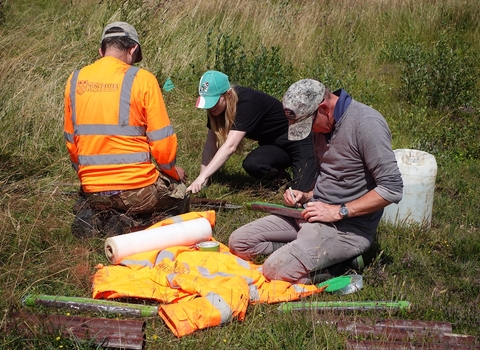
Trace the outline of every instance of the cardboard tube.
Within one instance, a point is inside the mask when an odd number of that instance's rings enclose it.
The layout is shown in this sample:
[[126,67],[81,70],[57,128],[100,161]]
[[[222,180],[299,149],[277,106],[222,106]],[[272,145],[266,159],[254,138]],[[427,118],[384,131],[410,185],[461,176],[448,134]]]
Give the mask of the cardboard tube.
[[155,228],[107,238],[105,242],[105,253],[109,261],[114,264],[120,262],[124,257],[143,252],[154,250],[159,250],[174,246],[188,246],[197,244],[197,243],[210,240],[212,236],[212,228],[209,221],[203,217],[197,219],[189,220]]

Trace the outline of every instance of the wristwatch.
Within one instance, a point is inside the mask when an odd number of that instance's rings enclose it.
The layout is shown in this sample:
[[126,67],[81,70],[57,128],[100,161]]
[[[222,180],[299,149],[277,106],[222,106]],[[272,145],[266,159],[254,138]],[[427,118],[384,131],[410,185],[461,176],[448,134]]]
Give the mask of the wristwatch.
[[340,206],[339,213],[343,219],[348,218],[348,216],[349,212],[347,207],[346,207],[345,203],[342,203]]

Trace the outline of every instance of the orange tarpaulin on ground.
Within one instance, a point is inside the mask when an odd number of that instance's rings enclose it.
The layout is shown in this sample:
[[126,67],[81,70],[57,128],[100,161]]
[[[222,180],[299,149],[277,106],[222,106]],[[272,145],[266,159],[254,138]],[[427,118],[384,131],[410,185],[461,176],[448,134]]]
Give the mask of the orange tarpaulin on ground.
[[230,253],[228,248],[220,243],[220,252],[199,251],[194,247],[177,246],[158,251],[153,251],[132,255],[122,260],[118,265],[108,266],[99,265],[93,279],[93,298],[143,298],[160,302],[159,314],[176,336],[180,337],[200,329],[226,323],[234,319],[243,320],[249,303],[271,303],[296,300],[302,297],[321,292],[323,290],[311,285],[292,284],[284,281],[267,281],[261,272],[261,266],[246,261]]

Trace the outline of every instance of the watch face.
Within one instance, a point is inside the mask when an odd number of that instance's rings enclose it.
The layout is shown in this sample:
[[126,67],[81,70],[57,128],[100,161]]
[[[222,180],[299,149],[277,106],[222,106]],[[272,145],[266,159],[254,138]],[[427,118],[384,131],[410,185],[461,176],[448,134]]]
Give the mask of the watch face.
[[348,210],[346,206],[343,205],[341,206],[339,211],[343,218],[344,217],[348,216]]

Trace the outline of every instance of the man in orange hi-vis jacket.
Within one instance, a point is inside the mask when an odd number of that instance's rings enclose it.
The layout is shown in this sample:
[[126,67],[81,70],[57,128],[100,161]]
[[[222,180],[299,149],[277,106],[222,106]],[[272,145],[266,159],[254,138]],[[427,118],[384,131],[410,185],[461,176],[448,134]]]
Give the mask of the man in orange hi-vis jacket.
[[176,215],[189,211],[189,199],[184,182],[186,177],[184,170],[176,165],[177,138],[169,119],[158,82],[153,74],[133,65],[143,59],[137,32],[134,27],[124,22],[113,22],[104,28],[99,52],[102,57],[94,63],[72,73],[68,79],[65,91],[65,108],[64,133],[71,162],[81,182],[80,200],[74,206],[75,219],[72,225],[72,233],[78,237],[92,236],[98,233],[126,233],[125,226],[132,225],[133,218],[152,213],[164,213],[168,215]]

